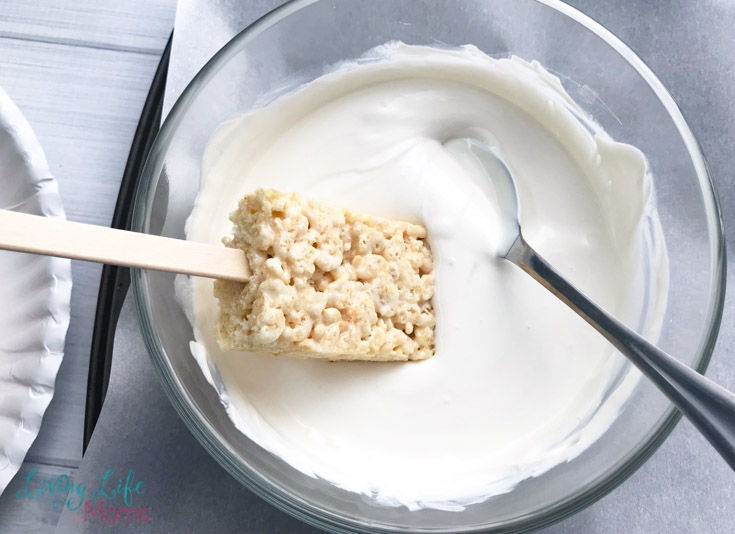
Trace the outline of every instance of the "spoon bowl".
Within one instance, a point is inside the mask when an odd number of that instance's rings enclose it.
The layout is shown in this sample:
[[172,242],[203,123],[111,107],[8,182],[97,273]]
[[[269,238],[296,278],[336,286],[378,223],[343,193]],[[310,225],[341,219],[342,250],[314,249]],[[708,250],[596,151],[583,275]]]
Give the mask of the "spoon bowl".
[[499,151],[496,147],[489,146],[474,138],[463,138],[468,150],[478,161],[484,169],[493,186],[497,202],[499,229],[497,247],[497,256],[505,257],[521,234],[521,224],[520,220],[521,212],[520,202],[514,177]]

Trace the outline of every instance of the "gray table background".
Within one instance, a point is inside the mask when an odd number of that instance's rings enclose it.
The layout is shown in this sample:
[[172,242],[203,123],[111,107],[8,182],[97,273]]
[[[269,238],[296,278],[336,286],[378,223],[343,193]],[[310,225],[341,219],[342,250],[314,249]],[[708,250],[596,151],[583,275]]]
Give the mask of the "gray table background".
[[[135,503],[151,509],[151,522],[135,528],[153,532],[234,532],[305,532],[309,529],[270,507],[239,486],[203,450],[184,427],[164,397],[143,348],[129,300],[120,323],[120,342],[116,346],[109,397],[90,449],[78,472],[78,480],[90,481],[110,467],[120,473],[134,467],[138,478],[146,481],[147,492]],[[733,184],[735,97],[735,5],[724,0],[649,2],[643,1],[599,2],[584,0],[569,2],[597,20],[631,46],[656,73],[678,103],[703,148],[720,192],[728,235],[735,236],[735,195]],[[622,486],[588,509],[545,532],[697,532],[730,533],[735,531],[735,476],[688,423],[683,421],[653,458]],[[85,277],[86,293],[75,296],[76,313],[87,318],[76,322],[67,345],[67,359],[75,363],[75,378],[66,389],[57,389],[56,406],[83,391],[84,368],[81,364],[87,354],[96,284],[94,276]],[[708,375],[731,389],[735,389],[735,297],[732,289],[735,277],[730,273],[723,326]],[[130,22],[124,45],[115,45],[131,61],[144,61],[152,75],[152,58],[167,36],[164,14],[149,14],[143,20],[158,16],[155,28],[142,36]],[[64,178],[54,169],[61,182],[65,202],[78,210],[71,215],[80,220],[91,217],[85,210],[100,207],[89,204],[88,192],[81,187],[64,187]],[[136,84],[135,95],[139,102],[125,107],[126,135],[130,135],[150,78],[139,76],[122,80],[128,85]],[[252,20],[279,4],[279,0],[257,0],[242,4]],[[72,145],[56,154],[58,170],[64,174],[60,161],[74,162],[83,159],[85,147]],[[50,411],[52,425],[63,417],[78,429],[83,414],[78,402],[71,411]],[[59,532],[98,531],[103,527],[73,522],[69,514],[62,515]],[[18,503],[8,498],[20,484],[13,482],[0,501],[0,524]],[[59,439],[45,438],[36,447],[52,456]],[[122,162],[129,146],[121,143],[110,157]],[[5,531],[28,531],[28,522],[19,521]],[[133,524],[105,524],[104,529],[132,530]],[[118,177],[107,174],[108,190],[115,191]],[[131,0],[130,13],[135,13],[135,3],[144,14],[144,0]],[[108,67],[112,81],[125,64],[118,61],[116,68]],[[91,92],[120,90],[113,84],[100,88],[85,88]],[[107,200],[102,218],[111,214],[112,202]],[[49,14],[62,18],[70,14],[62,11]],[[165,1],[155,2],[163,13]],[[66,20],[57,26],[68,31]],[[44,77],[36,77],[35,84],[44,83]],[[63,49],[57,53],[70,62]],[[33,21],[33,10],[28,11],[28,20]],[[105,118],[105,110],[99,109],[99,117]],[[72,472],[73,461],[64,467]],[[0,71],[0,84],[7,82]],[[110,25],[120,23],[110,16]],[[33,73],[33,63],[24,67]],[[54,168],[54,153],[48,155]],[[18,2],[29,7],[34,2]],[[0,47],[3,35],[0,25]]]

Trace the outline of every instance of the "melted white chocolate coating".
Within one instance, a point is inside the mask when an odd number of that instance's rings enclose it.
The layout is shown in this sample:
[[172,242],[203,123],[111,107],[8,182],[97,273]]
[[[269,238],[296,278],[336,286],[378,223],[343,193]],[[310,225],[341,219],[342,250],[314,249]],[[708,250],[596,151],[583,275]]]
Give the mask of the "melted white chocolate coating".
[[191,280],[196,340],[191,346],[238,428],[260,445],[306,474],[323,478],[340,487],[372,496],[383,505],[460,510],[466,505],[512,489],[523,479],[538,475],[578,455],[611,426],[639,378],[601,336],[516,266],[493,257],[497,225],[493,195],[480,168],[443,144],[452,138],[471,135],[499,148],[518,180],[524,232],[529,243],[597,302],[653,339],[658,335],[667,292],[665,255],[645,262],[641,221],[655,216],[649,201],[651,186],[643,155],[634,147],[614,142],[582,113],[555,78],[538,65],[515,58],[494,60],[472,47],[448,50],[391,43],[370,52],[369,58],[347,64],[263,108],[223,123],[211,140],[203,163],[202,186],[186,229],[189,240],[217,243],[232,231],[228,217],[240,197],[262,185],[301,193],[314,199],[377,215],[424,223],[434,256],[436,329],[436,356],[424,362],[393,364],[301,360],[219,350],[213,332],[217,310],[210,279]]

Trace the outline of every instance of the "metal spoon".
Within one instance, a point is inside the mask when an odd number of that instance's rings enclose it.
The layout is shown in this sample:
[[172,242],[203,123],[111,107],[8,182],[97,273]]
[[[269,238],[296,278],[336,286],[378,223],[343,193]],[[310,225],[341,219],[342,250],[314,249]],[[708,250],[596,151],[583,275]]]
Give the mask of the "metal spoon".
[[497,151],[475,139],[467,138],[462,140],[469,150],[485,169],[494,187],[501,213],[502,227],[497,254],[521,268],[589,323],[648,377],[704,435],[731,467],[735,471],[735,394],[716,384],[651,344],[597,305],[562,276],[527,243],[522,234],[520,220],[520,204],[513,175]]

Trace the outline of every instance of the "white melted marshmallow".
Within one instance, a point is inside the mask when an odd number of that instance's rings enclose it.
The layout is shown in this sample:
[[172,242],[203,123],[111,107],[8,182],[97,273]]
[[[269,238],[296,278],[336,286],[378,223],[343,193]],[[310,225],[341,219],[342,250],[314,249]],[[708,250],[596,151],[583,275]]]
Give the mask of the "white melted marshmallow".
[[498,148],[518,181],[524,235],[533,247],[594,300],[653,340],[659,333],[667,290],[665,254],[654,261],[645,261],[641,222],[655,216],[650,204],[651,185],[642,153],[631,146],[614,142],[582,113],[555,78],[538,65],[515,58],[492,59],[471,46],[450,50],[390,43],[255,111],[222,124],[210,141],[203,164],[201,188],[187,226],[187,239],[215,244],[232,231],[228,216],[242,196],[262,185],[300,193],[315,199],[373,214],[425,224],[435,265],[436,356],[424,362],[393,364],[302,360],[251,353],[219,351],[213,331],[218,309],[210,279],[192,278],[190,290],[196,341],[191,344],[195,355],[222,398],[236,427],[258,444],[305,474],[328,480],[341,488],[371,496],[381,505],[456,510],[512,489],[522,480],[539,475],[583,452],[610,427],[629,397],[639,377],[598,333],[517,267],[494,256],[498,224],[493,195],[482,169],[444,144],[455,137],[472,136]]

